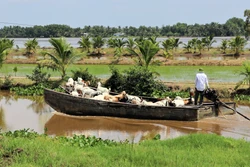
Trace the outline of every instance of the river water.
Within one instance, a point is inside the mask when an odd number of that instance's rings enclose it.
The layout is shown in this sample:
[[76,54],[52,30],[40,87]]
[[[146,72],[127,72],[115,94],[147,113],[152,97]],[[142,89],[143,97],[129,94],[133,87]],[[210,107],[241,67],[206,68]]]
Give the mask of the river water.
[[[138,142],[147,139],[152,139],[155,135],[160,134],[162,140],[167,139],[174,138],[192,133],[214,133],[222,136],[235,138],[236,139],[244,139],[250,141],[250,122],[238,114],[222,116],[195,121],[179,121],[157,120],[143,120],[108,117],[80,116],[71,116],[59,113],[55,111],[45,103],[43,97],[18,97],[4,91],[0,91],[0,125],[1,131],[12,131],[24,129],[28,129],[33,130],[41,134],[45,132],[45,128],[47,134],[53,136],[71,136],[75,135],[95,136],[104,139],[108,139],[118,141],[122,141],[127,140],[131,142]],[[242,105],[237,106],[237,111],[249,117],[250,117],[250,107]]]
[[[51,38],[37,38],[38,43],[40,47],[51,47],[51,43],[50,45],[49,40]],[[25,46],[24,45],[27,40],[29,40],[29,38],[11,38],[15,40],[14,41],[15,45],[18,45],[19,48],[25,48]],[[216,42],[211,45],[214,47],[219,47],[221,43],[222,40],[225,39],[229,40],[234,37],[214,37],[214,39]],[[80,46],[79,45],[78,42],[81,38],[66,38],[66,39],[71,45],[71,46],[75,48]],[[180,41],[186,44],[187,44],[188,41],[194,38],[195,37],[179,37]],[[157,38],[157,42],[161,42],[167,39],[168,38]],[[247,46],[246,44],[245,48],[250,48],[250,41],[248,41]],[[182,47],[183,45],[183,44],[179,46]],[[124,39],[126,39],[125,37]],[[200,37],[199,39],[201,39]],[[105,45],[104,47],[106,47]]]

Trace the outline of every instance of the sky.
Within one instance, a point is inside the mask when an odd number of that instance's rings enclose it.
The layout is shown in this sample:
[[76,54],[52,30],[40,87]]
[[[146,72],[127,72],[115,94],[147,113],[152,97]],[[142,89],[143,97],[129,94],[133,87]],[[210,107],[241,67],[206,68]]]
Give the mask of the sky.
[[18,25],[24,27],[39,25],[43,26],[53,24],[60,24],[67,25],[73,28],[88,26],[123,27],[127,26],[140,27],[138,26],[155,27],[160,27],[168,25],[173,25],[179,22],[182,23],[186,23],[189,25],[197,23],[198,24],[205,24],[213,22],[224,24],[229,19],[235,17],[245,19],[244,14],[245,9],[250,9],[250,0],[0,0],[0,28],[7,26],[14,26]]

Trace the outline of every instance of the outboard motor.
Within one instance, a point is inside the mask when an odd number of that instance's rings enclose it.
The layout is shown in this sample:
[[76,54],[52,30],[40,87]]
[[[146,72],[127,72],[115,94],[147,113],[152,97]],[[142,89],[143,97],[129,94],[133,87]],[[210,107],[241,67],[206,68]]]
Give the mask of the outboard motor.
[[218,96],[215,90],[213,89],[208,88],[208,90],[207,88],[204,92],[204,97],[205,97],[209,100],[210,100],[215,103],[218,101]]

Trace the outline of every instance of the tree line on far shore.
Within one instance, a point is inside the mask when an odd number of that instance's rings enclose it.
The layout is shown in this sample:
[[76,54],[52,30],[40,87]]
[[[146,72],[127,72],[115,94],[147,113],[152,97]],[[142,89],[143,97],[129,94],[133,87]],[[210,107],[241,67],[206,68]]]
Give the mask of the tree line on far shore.
[[182,36],[191,37],[200,37],[212,35],[215,36],[249,36],[250,28],[249,20],[250,14],[249,10],[246,10],[244,15],[247,17],[245,22],[243,19],[234,17],[227,20],[225,24],[221,24],[214,22],[207,24],[199,24],[189,25],[185,23],[179,23],[172,25],[168,25],[160,27],[151,27],[141,26],[137,28],[132,26],[120,27],[89,26],[85,26],[82,28],[72,28],[67,25],[62,25],[54,24],[42,26],[37,25],[32,27],[10,26],[6,26],[0,29],[0,38],[38,38],[45,37],[43,38],[60,37],[80,37],[86,35],[94,37],[99,36],[103,37],[120,36],[134,36],[132,37],[140,36],[144,37],[155,36],[178,37]]

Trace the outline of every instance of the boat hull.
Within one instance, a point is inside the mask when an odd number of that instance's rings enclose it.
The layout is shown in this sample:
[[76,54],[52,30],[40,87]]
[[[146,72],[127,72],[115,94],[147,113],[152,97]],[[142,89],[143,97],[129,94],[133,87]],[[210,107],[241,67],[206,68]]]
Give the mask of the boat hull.
[[[208,105],[204,105],[200,107],[195,106],[175,107],[155,106],[137,105],[128,103],[118,102],[111,102],[91,99],[87,98],[77,97],[72,96],[66,93],[57,92],[49,89],[44,89],[44,96],[45,102],[58,112],[59,112],[71,115],[88,116],[102,116],[121,117],[125,118],[146,119],[174,120],[189,121],[195,121],[200,119],[217,115],[215,106],[209,103]],[[233,112],[229,113],[233,115]]]

